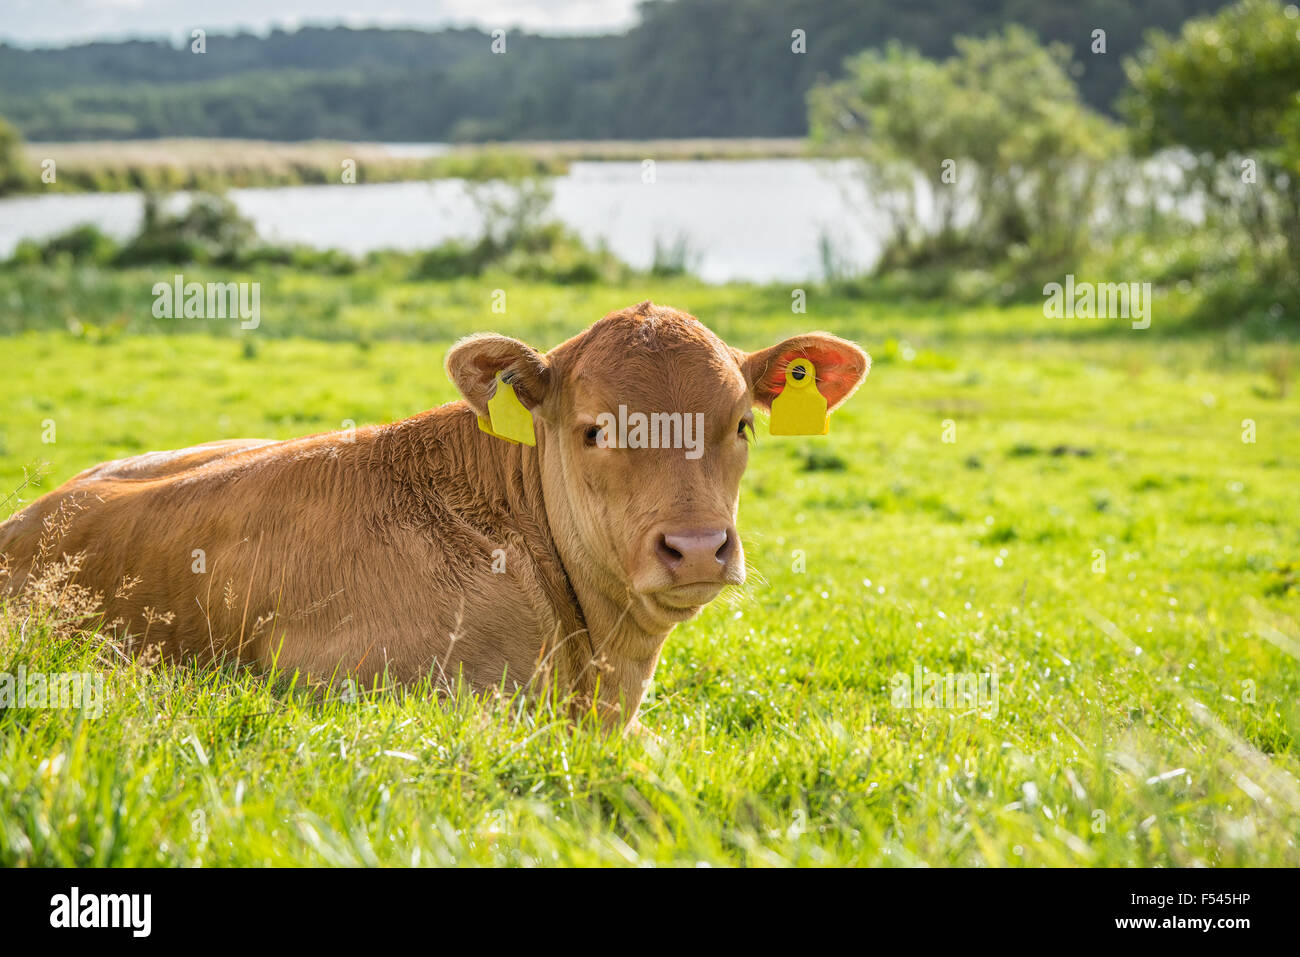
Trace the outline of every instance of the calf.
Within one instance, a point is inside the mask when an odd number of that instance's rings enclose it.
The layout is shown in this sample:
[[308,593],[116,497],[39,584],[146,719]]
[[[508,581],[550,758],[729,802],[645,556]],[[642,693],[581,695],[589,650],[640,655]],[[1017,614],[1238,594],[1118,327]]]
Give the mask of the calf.
[[[77,581],[104,594],[106,620],[118,620],[129,646],[156,645],[167,659],[234,660],[319,676],[407,682],[429,675],[477,689],[535,687],[540,675],[557,682],[579,712],[595,708],[609,725],[632,721],[669,633],[727,586],[745,582],[745,562],[735,523],[740,479],[748,458],[754,406],[768,409],[785,384],[786,365],[801,357],[814,364],[817,389],[833,409],[857,388],[869,369],[870,358],[853,344],[823,333],[800,335],[755,353],[733,350],[692,316],[647,302],[610,315],[546,354],[503,335],[472,335],[449,350],[445,367],[464,399],[395,423],[281,441],[231,440],[132,457],[91,467],[0,525],[0,547],[10,562],[12,594],[38,569],[41,538],[51,524],[62,534],[52,555],[83,553]],[[507,441],[484,430],[500,373],[535,425],[535,446]],[[673,423],[690,448],[630,447],[616,435],[637,412],[660,424]],[[139,579],[128,595],[116,594],[124,578]]]

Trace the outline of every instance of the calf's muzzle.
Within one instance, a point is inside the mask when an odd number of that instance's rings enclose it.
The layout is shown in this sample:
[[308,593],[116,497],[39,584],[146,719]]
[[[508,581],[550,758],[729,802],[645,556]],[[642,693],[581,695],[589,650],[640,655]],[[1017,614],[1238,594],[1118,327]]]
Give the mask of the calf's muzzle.
[[734,528],[717,529],[689,529],[661,532],[655,539],[655,549],[657,556],[672,578],[674,585],[721,582],[726,580],[726,574],[738,551],[738,535]]

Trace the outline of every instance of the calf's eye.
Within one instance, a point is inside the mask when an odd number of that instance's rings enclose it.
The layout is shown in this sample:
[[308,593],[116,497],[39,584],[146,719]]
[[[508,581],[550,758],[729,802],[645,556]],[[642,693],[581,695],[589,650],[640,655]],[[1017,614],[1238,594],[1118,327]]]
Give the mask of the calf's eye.
[[594,425],[587,428],[584,434],[584,444],[589,447],[596,447],[601,431],[600,427]]

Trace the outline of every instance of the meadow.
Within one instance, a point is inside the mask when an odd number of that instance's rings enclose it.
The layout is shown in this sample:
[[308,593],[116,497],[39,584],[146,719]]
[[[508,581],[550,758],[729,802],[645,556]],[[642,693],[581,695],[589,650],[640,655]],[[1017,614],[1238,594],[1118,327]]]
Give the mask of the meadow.
[[[1170,286],[1157,296],[1149,330],[1111,319],[1045,319],[1041,304],[974,304],[808,287],[806,315],[791,312],[791,289],[666,278],[564,286],[487,273],[469,280],[419,281],[371,270],[333,277],[268,266],[208,278],[261,282],[262,325],[242,334],[234,322],[151,318],[149,288],[172,270],[31,266],[0,270],[0,495],[15,489],[1,515],[100,460],[238,435],[282,438],[411,415],[456,397],[441,365],[448,344],[471,331],[499,331],[548,348],[612,310],[648,298],[692,312],[734,345],[754,350],[801,331],[824,329],[859,342],[875,360],[868,380],[820,439],[770,437],[762,423],[742,487],[740,524],[751,580],[670,636],[642,719],[655,735],[623,738],[569,725],[547,701],[434,699],[427,688],[319,694],[289,675],[126,662],[50,608],[0,610],[0,671],[101,671],[107,678],[102,716],[57,709],[0,708],[0,865],[702,864],[707,865],[1300,865],[1300,693],[1300,425],[1287,341],[1198,326],[1196,293]],[[995,703],[922,708],[894,693],[916,671],[997,676]],[[505,315],[490,311],[496,288],[508,293]]]

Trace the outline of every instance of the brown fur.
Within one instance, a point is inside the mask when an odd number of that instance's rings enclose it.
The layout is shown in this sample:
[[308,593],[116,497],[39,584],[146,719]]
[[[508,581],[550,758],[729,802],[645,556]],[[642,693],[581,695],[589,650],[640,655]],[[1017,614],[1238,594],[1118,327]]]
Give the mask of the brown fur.
[[[33,569],[45,522],[61,510],[71,515],[56,553],[85,553],[79,581],[111,597],[127,575],[140,579],[127,598],[106,597],[106,619],[121,618],[136,644],[156,645],[171,659],[234,659],[327,677],[348,674],[368,683],[383,675],[403,683],[431,674],[453,683],[459,673],[473,689],[527,686],[543,675],[573,694],[578,710],[594,705],[614,724],[632,720],[673,624],[691,617],[726,584],[744,582],[744,562],[734,524],[748,445],[736,432],[754,404],[768,407],[788,362],[804,354],[817,364],[819,388],[835,407],[865,376],[870,360],[854,345],[824,334],[800,336],[755,354],[734,351],[691,316],[647,303],[611,315],[545,355],[502,336],[472,336],[449,351],[446,368],[465,398],[396,423],[283,441],[233,440],[109,462],[83,472],[0,525],[0,547],[11,562],[13,591]],[[594,415],[623,405],[633,410],[705,413],[705,455],[692,462],[678,450],[592,448],[584,438]],[[498,370],[508,373],[536,424],[537,448],[505,443],[478,430]],[[667,566],[655,547],[666,531],[727,530],[735,546],[685,573]],[[205,554],[206,572],[193,571],[197,548]],[[493,571],[496,549],[504,549],[505,571]]]

